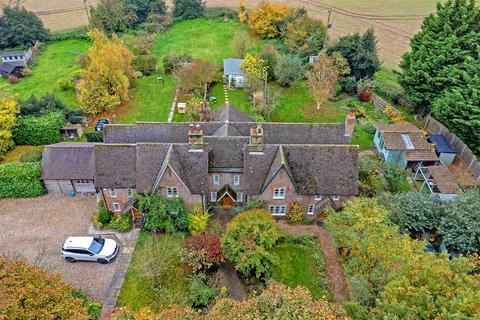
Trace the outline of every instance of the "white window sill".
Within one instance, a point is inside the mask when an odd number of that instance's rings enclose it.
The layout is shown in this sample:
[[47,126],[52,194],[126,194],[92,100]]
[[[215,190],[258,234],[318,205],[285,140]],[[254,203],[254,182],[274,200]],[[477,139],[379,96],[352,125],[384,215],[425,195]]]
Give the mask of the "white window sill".
[[272,199],[281,200],[281,199],[285,199],[287,197],[272,197]]

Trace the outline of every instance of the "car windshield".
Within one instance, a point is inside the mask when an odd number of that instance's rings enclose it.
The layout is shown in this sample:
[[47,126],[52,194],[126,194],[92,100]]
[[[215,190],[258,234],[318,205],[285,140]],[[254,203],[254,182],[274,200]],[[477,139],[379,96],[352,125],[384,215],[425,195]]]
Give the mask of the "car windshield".
[[90,244],[89,250],[94,253],[97,254],[101,251],[104,245],[105,241],[105,239],[99,238],[94,238],[91,245]]

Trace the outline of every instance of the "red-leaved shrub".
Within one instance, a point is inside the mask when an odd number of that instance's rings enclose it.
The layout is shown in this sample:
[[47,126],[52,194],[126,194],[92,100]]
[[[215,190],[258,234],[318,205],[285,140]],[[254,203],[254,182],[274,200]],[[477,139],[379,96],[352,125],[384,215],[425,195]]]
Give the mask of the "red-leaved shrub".
[[204,233],[197,236],[189,236],[186,241],[187,248],[192,249],[198,251],[205,250],[207,256],[209,261],[214,264],[221,263],[224,259],[224,255],[221,248],[220,239],[219,235]]

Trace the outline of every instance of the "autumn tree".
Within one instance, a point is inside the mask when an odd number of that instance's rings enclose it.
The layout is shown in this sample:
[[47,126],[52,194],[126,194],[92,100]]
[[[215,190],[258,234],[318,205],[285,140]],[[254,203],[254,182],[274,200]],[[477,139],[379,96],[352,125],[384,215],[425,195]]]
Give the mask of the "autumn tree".
[[96,7],[90,7],[90,24],[92,28],[95,28],[109,34],[117,32],[123,32],[133,25],[137,18],[134,12],[130,11],[125,13],[122,1],[116,0],[100,0]]
[[335,52],[332,55],[328,55],[324,53],[321,53],[318,60],[313,63],[311,70],[307,72],[307,78],[310,91],[311,94],[317,103],[317,110],[329,99],[333,97],[335,93],[335,87],[341,76],[349,73],[350,69],[346,60],[339,53]]
[[250,37],[247,33],[241,33],[235,34],[232,45],[232,50],[234,54],[235,57],[243,59],[248,52],[252,49],[253,45],[252,41]]
[[248,17],[248,25],[250,28],[252,30],[262,38],[273,38],[277,37],[281,33],[278,26],[281,21],[287,17],[291,10],[289,6],[283,5],[279,5],[265,2],[260,4],[259,7],[251,11]]
[[14,145],[13,139],[12,130],[15,126],[17,122],[17,116],[20,111],[20,109],[16,101],[12,95],[8,93],[5,86],[0,86],[0,160],[4,157],[7,151],[11,149]]
[[255,55],[247,54],[241,65],[241,69],[246,73],[247,77],[247,81],[251,87],[256,87],[256,83],[249,83],[252,82],[264,82],[264,91],[266,90],[266,86],[268,77],[268,67],[265,61]]
[[326,33],[326,27],[322,21],[313,19],[308,16],[307,11],[303,8],[295,8],[283,23],[282,32],[283,40],[286,48],[291,52],[302,57],[307,57],[311,55],[315,55],[322,50],[325,41]]
[[208,90],[208,85],[215,80],[218,69],[217,65],[213,62],[201,60],[197,60],[192,63],[184,64],[175,74],[179,87],[186,91],[194,91],[199,90],[203,91],[203,96],[205,100]]
[[73,287],[63,282],[60,275],[53,275],[46,273],[39,268],[31,266],[24,260],[14,260],[0,256],[0,318],[5,319],[64,319],[89,320],[88,308],[84,306],[85,302],[77,295]]
[[238,12],[238,17],[240,22],[242,23],[246,23],[248,20],[248,13],[246,7],[246,1],[244,0],[240,0]]
[[129,99],[128,90],[130,85],[130,81],[134,79],[133,71],[131,66],[132,56],[128,49],[123,46],[118,38],[114,36],[110,39],[103,33],[97,30],[93,30],[88,33],[93,42],[91,47],[88,52],[89,60],[90,61],[87,67],[83,72],[78,87],[79,93],[77,97],[80,106],[84,112],[91,114],[95,114],[106,111],[110,111]]

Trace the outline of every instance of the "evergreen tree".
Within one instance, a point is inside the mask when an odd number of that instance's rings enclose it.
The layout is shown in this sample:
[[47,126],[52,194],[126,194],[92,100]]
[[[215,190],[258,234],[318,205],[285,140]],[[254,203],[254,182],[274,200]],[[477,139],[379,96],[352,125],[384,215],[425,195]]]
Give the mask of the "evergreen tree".
[[0,18],[0,48],[15,47],[17,46],[33,44],[36,40],[43,41],[48,40],[48,32],[45,28],[41,20],[33,13],[23,8],[15,8],[6,6],[3,10],[3,14]]
[[[437,12],[426,17],[419,32],[411,39],[411,51],[405,54],[400,65],[402,72],[400,76],[400,81],[409,97],[413,102],[429,111],[432,104],[439,96],[443,94],[443,90],[457,84],[458,78],[454,75],[463,72],[468,67],[466,61],[478,61],[479,53],[478,48],[480,37],[480,11],[473,0],[450,0],[443,4],[437,4]],[[472,56],[475,60],[468,60]]]
[[136,18],[134,25],[137,25],[141,23],[146,21],[148,16],[151,14],[155,14],[162,15],[166,13],[166,6],[165,1],[161,0],[123,0],[123,5],[125,13],[130,14],[128,13],[133,13]]
[[186,19],[194,19],[202,16],[204,9],[204,5],[202,0],[173,0],[173,17],[179,20]]
[[377,40],[373,29],[369,29],[362,35],[358,33],[340,38],[338,42],[327,50],[329,53],[338,52],[347,60],[351,71],[350,75],[354,76],[358,80],[364,78],[372,78],[375,73],[380,67],[380,63],[376,46]]

